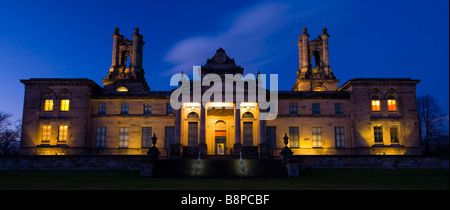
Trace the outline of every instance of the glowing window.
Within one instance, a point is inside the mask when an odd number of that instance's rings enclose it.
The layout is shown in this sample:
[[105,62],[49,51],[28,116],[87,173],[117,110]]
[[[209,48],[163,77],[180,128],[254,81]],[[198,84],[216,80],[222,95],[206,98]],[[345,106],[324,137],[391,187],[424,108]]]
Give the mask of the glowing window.
[[190,112],[187,116],[187,118],[199,119],[199,115],[195,112]]
[[128,148],[129,132],[129,127],[119,127],[119,148]]
[[322,127],[317,126],[313,126],[312,129],[312,139],[313,147],[316,148],[321,148],[322,146]]
[[250,112],[245,112],[242,116],[242,118],[254,118],[254,115]]
[[117,88],[116,92],[117,91],[118,92],[128,92],[128,89],[127,88],[122,86],[122,87]]
[[395,97],[391,96],[388,98],[388,111],[396,111],[396,102]]
[[58,141],[62,142],[67,141],[68,137],[68,125],[60,125],[59,128],[59,132]]
[[61,101],[61,111],[69,111],[69,106],[70,100],[66,98],[65,100],[64,97]]
[[48,142],[50,141],[51,131],[51,126],[49,125],[44,125],[42,128],[42,142]]
[[377,126],[379,125],[373,127],[374,129],[374,141],[377,143],[381,143],[383,142],[383,138],[382,127],[381,125]]
[[312,90],[314,91],[324,91],[324,88],[322,87],[317,87]]
[[50,96],[49,98],[45,99],[45,106],[44,111],[53,111],[53,100]]
[[371,101],[372,105],[372,111],[380,111],[380,102],[379,97],[375,96],[371,98],[373,99]]

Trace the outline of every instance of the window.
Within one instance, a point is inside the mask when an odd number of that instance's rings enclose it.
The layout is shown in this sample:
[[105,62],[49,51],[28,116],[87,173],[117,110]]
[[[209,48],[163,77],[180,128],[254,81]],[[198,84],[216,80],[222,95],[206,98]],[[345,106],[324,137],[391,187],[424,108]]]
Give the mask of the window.
[[106,127],[97,127],[96,132],[96,147],[99,148],[105,148],[106,140]]
[[192,119],[199,119],[199,117],[198,113],[194,112],[190,112],[187,116],[187,118]]
[[292,114],[297,114],[298,112],[297,108],[297,104],[295,103],[291,103],[289,106],[289,113]]
[[299,127],[289,127],[289,137],[290,147],[293,148],[299,148]]
[[166,106],[166,114],[174,114],[174,111],[170,103],[167,103]]
[[254,118],[254,115],[250,112],[245,112],[242,116],[243,120],[245,118],[250,119]]
[[119,92],[128,92],[128,89],[127,88],[122,86],[122,87],[117,88],[116,91]]
[[312,138],[313,148],[321,148],[322,146],[322,127],[318,126],[314,126],[313,128],[312,126]]
[[128,114],[129,112],[129,104],[121,104],[121,114]]
[[335,103],[335,113],[336,115],[341,114],[343,114],[343,107],[342,103]]
[[128,148],[129,132],[129,127],[119,127],[119,148]]
[[142,127],[142,143],[141,147],[144,148],[149,148],[153,145],[151,145],[152,132],[152,127]]
[[59,126],[59,130],[58,141],[61,142],[66,142],[68,138],[68,125],[61,125]]
[[313,103],[312,106],[312,113],[315,114],[320,114],[320,104],[318,103]]
[[380,111],[380,101],[378,96],[373,96],[371,101],[372,105],[372,111]]
[[390,126],[390,130],[391,142],[393,143],[397,143],[399,142],[398,135],[398,126],[396,125],[392,125]]
[[171,144],[174,144],[175,131],[175,127],[171,126],[167,126],[166,128],[165,126],[165,143],[167,148],[169,148]]
[[70,101],[67,96],[64,96],[61,101],[61,111],[69,111],[69,107]]
[[198,142],[198,122],[188,122],[188,146],[197,146]]
[[253,122],[243,122],[243,145],[246,146],[253,146]]
[[53,111],[53,99],[51,97],[47,97],[45,100],[45,104],[44,111]]
[[397,109],[396,108],[396,101],[394,96],[389,96],[388,99],[388,111],[394,111],[394,113]]
[[335,140],[336,148],[345,148],[345,127],[343,126],[336,126],[335,129]]
[[276,127],[274,126],[267,126],[266,129],[266,140],[267,142],[270,146],[270,148],[275,148],[276,146]]
[[149,104],[144,104],[144,114],[151,114],[151,105]]
[[98,114],[106,114],[106,103],[101,103],[103,104],[99,104],[98,110]]
[[382,143],[383,141],[382,126],[374,126],[374,141],[377,143]]
[[51,132],[51,125],[43,125],[42,130],[42,142],[50,142]]

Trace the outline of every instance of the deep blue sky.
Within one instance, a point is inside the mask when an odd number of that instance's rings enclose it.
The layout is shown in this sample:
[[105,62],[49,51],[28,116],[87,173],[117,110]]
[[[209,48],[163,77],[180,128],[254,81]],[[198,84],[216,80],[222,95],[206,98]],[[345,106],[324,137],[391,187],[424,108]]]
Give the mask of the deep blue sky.
[[18,79],[39,78],[89,78],[102,85],[101,81],[106,75],[111,65],[112,45],[112,35],[116,26],[120,27],[120,33],[130,39],[135,27],[139,27],[144,37],[144,65],[147,80],[151,90],[170,90],[169,81],[172,74],[182,71],[191,73],[193,65],[205,65],[206,59],[212,57],[221,45],[230,57],[235,58],[236,63],[245,68],[244,73],[256,73],[258,68],[262,73],[279,73],[279,90],[290,90],[295,81],[298,64],[298,48],[296,44],[303,27],[307,27],[312,40],[319,35],[323,27],[327,27],[329,35],[330,64],[341,85],[351,78],[410,78],[423,80],[417,87],[417,95],[431,94],[438,98],[440,106],[448,113],[449,105],[449,0],[411,1],[378,0],[374,1],[346,0],[298,1],[245,1],[241,0],[213,1],[28,1],[14,0],[0,2],[0,96],[0,109],[13,114],[13,119],[20,119],[22,115],[24,87]]

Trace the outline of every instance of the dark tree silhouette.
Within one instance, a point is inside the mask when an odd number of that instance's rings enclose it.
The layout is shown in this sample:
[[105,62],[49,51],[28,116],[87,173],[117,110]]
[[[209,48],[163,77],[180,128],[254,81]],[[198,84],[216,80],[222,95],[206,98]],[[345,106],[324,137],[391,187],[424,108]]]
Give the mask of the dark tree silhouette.
[[430,95],[424,95],[426,96],[421,96],[417,98],[417,105],[418,111],[419,123],[421,134],[421,140],[424,145],[424,153],[427,154],[430,152],[430,145],[431,141],[441,138],[443,138],[444,134],[444,128],[443,121],[445,117],[445,113],[441,109],[437,103],[437,99]]

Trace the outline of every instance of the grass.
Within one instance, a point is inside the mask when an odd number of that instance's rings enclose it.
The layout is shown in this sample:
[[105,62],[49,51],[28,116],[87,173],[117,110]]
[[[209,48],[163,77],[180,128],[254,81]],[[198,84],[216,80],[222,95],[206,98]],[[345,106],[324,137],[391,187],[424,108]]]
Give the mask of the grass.
[[300,177],[281,179],[153,179],[140,177],[139,172],[133,171],[84,171],[80,172],[56,171],[4,171],[0,172],[0,190],[56,190],[60,189],[69,190],[449,190],[449,171],[444,169],[440,170],[400,169],[393,170],[375,169],[308,169],[301,172]]

